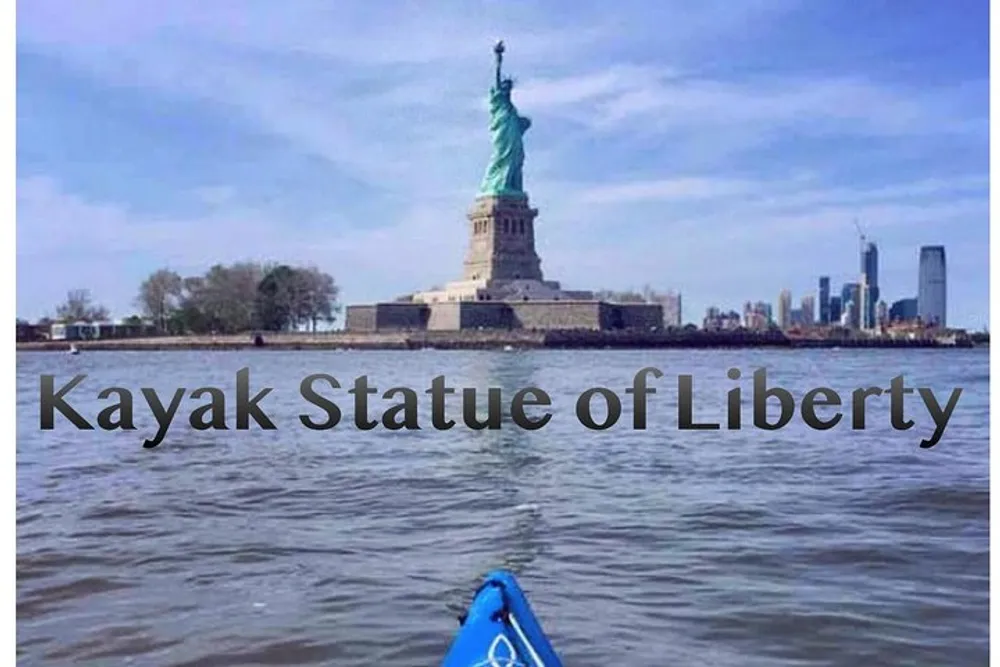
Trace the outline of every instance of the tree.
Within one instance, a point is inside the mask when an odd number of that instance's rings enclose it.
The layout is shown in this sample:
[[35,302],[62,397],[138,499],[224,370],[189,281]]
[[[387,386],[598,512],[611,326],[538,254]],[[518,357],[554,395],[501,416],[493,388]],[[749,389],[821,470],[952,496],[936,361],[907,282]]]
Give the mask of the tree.
[[227,267],[214,267],[205,278],[213,313],[218,322],[218,328],[227,333],[237,333],[252,329],[255,323],[255,311],[257,295],[257,287],[269,268],[254,262],[240,262]]
[[279,331],[299,328],[303,324],[309,324],[314,333],[320,321],[334,322],[340,307],[337,301],[339,290],[333,278],[315,267],[294,268],[284,264],[271,269],[258,286],[256,321],[262,329]]
[[633,291],[617,291],[606,289],[601,289],[594,293],[595,299],[611,303],[643,303],[647,301],[644,295]]
[[56,319],[61,322],[69,323],[80,321],[88,322],[103,321],[109,318],[108,310],[104,306],[92,304],[89,290],[82,289],[68,291],[67,300],[56,308]]
[[265,268],[254,262],[243,262],[228,266],[218,264],[211,267],[203,277],[184,279],[181,303],[182,317],[190,325],[185,329],[197,333],[205,333],[212,331],[223,333],[235,333],[251,329],[254,323],[257,287],[264,274]]
[[256,311],[256,322],[260,328],[270,331],[280,331],[296,328],[306,311],[304,304],[308,287],[305,273],[286,265],[280,265],[272,270],[262,279],[257,288]]
[[240,333],[257,327],[267,330],[297,329],[304,324],[310,324],[314,331],[320,321],[334,322],[340,309],[338,302],[339,289],[333,278],[314,267],[300,267],[252,262],[239,262],[231,265],[215,264],[202,276],[181,277],[165,269],[152,274],[140,288],[139,300],[145,312],[156,320],[160,328],[176,333],[184,332],[194,334],[220,333],[225,334]]
[[336,315],[342,310],[339,301],[339,289],[332,276],[321,271],[315,267],[308,267],[300,271],[303,278],[304,289],[302,307],[300,311],[301,318],[311,324],[311,330],[315,333],[318,321],[323,321],[330,324],[336,321]]
[[141,285],[136,303],[141,307],[144,314],[152,319],[161,331],[166,331],[174,313],[179,307],[183,290],[183,279],[177,273],[167,269],[160,269],[149,276]]

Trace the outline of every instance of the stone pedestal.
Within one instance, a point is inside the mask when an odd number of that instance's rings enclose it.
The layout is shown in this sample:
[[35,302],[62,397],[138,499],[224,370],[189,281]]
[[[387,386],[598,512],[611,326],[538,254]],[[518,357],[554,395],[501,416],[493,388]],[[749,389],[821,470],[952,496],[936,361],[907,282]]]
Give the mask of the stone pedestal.
[[464,263],[463,281],[508,281],[512,280],[543,281],[540,259],[535,248],[534,222],[539,211],[530,207],[527,197],[495,196],[478,197],[467,215],[469,223],[469,244]]

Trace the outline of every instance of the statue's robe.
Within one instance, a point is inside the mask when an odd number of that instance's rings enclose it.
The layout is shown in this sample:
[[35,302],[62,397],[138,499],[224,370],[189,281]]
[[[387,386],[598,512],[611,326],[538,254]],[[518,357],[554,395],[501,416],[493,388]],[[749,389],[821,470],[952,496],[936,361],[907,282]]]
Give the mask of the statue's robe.
[[510,99],[510,92],[494,86],[490,92],[490,129],[492,137],[492,152],[490,161],[480,188],[480,195],[506,195],[523,196],[523,170],[524,158],[523,135],[531,125],[530,119],[518,115],[517,111]]

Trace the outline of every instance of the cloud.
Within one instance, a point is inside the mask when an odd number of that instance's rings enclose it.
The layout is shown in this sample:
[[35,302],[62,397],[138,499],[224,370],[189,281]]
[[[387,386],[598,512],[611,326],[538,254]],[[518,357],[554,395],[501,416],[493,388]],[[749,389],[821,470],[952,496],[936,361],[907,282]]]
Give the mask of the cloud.
[[237,196],[235,188],[228,186],[207,186],[196,189],[193,194],[198,201],[208,205],[223,205],[235,200]]
[[963,90],[950,86],[912,91],[896,90],[857,78],[750,77],[739,82],[718,80],[650,67],[616,67],[558,79],[529,81],[519,94],[527,106],[545,113],[564,115],[600,131],[629,127],[646,132],[673,132],[744,127],[747,132],[777,132],[793,126],[799,132],[895,136],[912,134],[982,132],[986,116],[963,117],[950,99]]
[[26,261],[62,256],[89,258],[96,262],[127,254],[142,254],[156,256],[166,263],[202,264],[212,262],[222,247],[225,254],[236,255],[257,254],[270,243],[280,239],[281,227],[249,210],[236,207],[212,210],[198,217],[144,216],[118,203],[91,201],[64,190],[53,178],[31,177],[17,180],[18,231],[18,256]]
[[[273,37],[255,43],[249,58],[246,49],[256,31],[240,35],[240,48],[198,45],[178,49],[175,43],[161,39],[139,45],[128,43],[97,52],[71,44],[69,66],[118,86],[145,87],[171,98],[200,101],[250,131],[276,137],[303,154],[319,157],[348,176],[380,189],[407,193],[438,192],[451,187],[467,187],[469,172],[481,170],[488,154],[484,102],[489,76],[491,42],[458,30],[461,40],[431,40],[426,33],[401,30],[391,38],[365,39],[365,48],[356,50],[342,44],[339,36],[329,38],[358,69],[347,68],[343,63],[295,68],[276,55],[316,58],[315,50],[289,41],[286,51],[280,53]],[[527,36],[517,43],[519,57],[535,53],[564,54],[582,37],[563,30]],[[428,68],[393,72],[384,44],[403,42],[399,59]],[[482,72],[478,77],[461,59],[461,41],[476,47]],[[36,47],[63,43],[43,29],[40,37],[28,30],[27,43]],[[434,45],[440,56],[404,46],[415,38]],[[153,28],[142,21],[132,27],[136,41]],[[447,52],[451,61],[439,70],[430,66]]]
[[594,185],[582,189],[578,196],[584,203],[614,205],[650,201],[660,202],[702,200],[726,203],[738,198],[738,204],[751,210],[799,209],[805,211],[814,211],[821,207],[834,205],[857,206],[883,202],[910,202],[921,199],[956,198],[971,198],[983,202],[988,195],[989,179],[985,176],[974,174],[952,178],[937,178],[870,188],[860,187],[821,188],[806,175],[778,181],[724,179],[708,177],[693,177]]
[[617,66],[582,75],[574,75],[558,78],[539,78],[529,79],[526,84],[517,88],[518,99],[525,107],[537,112],[543,112],[574,106],[624,95],[660,81],[667,73],[659,68],[634,66]]
[[616,204],[640,201],[676,201],[698,199],[711,199],[731,196],[735,194],[747,194],[753,191],[753,182],[708,178],[678,178],[652,181],[635,181],[622,184],[598,186],[580,193],[582,200],[589,204]]
[[[415,208],[385,227],[361,229],[350,235],[323,234],[318,224],[316,235],[289,234],[286,222],[253,209],[212,205],[192,217],[150,217],[113,203],[89,201],[63,190],[58,183],[45,177],[18,180],[18,288],[38,289],[31,281],[45,274],[51,266],[88,266],[87,271],[67,272],[67,281],[46,291],[45,305],[55,305],[68,288],[89,288],[115,306],[116,315],[126,315],[138,283],[122,282],[112,267],[126,256],[140,261],[148,273],[164,265],[189,274],[199,273],[212,264],[249,260],[314,264],[332,273],[345,290],[345,299],[384,299],[454,277],[461,261],[431,266],[412,261],[414,257],[462,257],[464,238],[457,234],[440,234],[442,219],[437,209]],[[387,267],[392,267],[390,280],[386,280]]]

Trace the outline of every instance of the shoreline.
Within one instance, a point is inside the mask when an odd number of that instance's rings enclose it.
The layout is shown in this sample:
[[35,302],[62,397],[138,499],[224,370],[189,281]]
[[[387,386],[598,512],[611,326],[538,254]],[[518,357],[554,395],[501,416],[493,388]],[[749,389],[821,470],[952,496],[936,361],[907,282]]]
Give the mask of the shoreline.
[[943,342],[935,339],[847,338],[790,337],[781,333],[727,332],[653,332],[564,330],[560,331],[493,330],[489,331],[439,331],[358,333],[338,332],[316,334],[302,333],[261,333],[262,344],[257,344],[251,334],[204,336],[172,336],[70,341],[66,340],[17,342],[17,351],[56,351],[65,353],[71,343],[82,351],[179,351],[202,350],[411,350],[431,349],[448,350],[543,349],[648,349],[669,348],[682,349],[823,348],[906,348],[939,349],[988,347],[988,343],[976,344],[969,340]]

